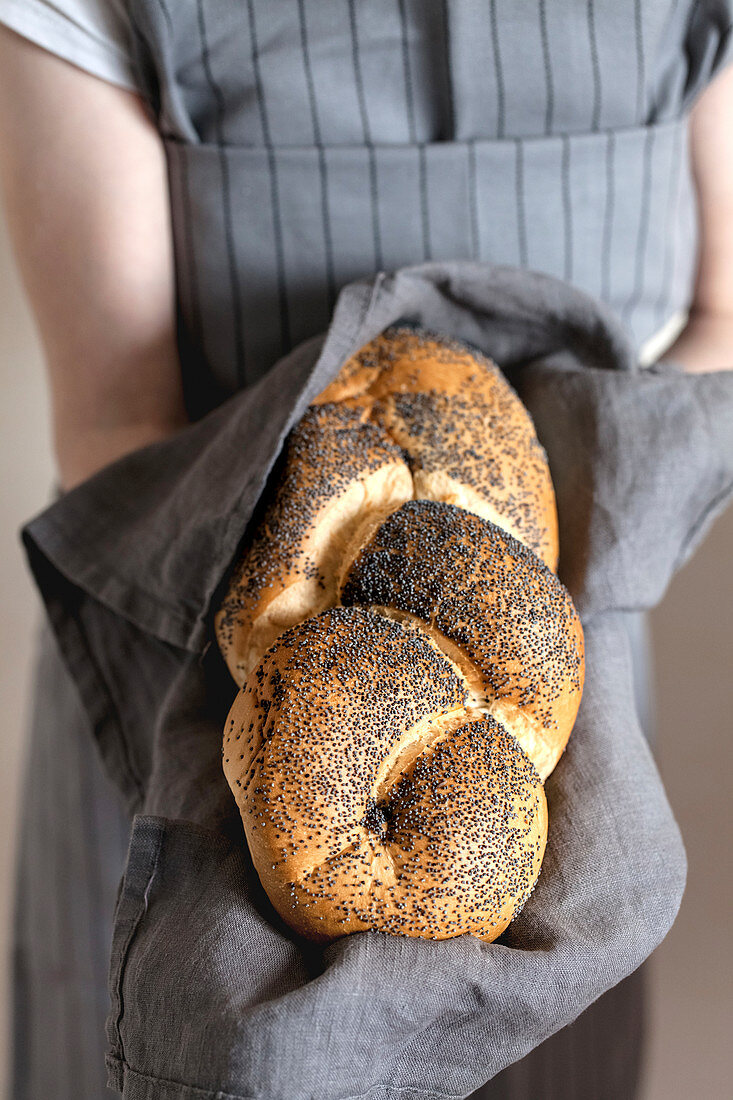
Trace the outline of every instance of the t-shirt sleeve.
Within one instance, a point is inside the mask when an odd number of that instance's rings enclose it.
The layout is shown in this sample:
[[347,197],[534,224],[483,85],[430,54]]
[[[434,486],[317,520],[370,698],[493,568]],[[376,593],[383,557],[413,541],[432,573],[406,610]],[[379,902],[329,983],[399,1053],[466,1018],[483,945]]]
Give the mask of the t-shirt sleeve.
[[0,0],[0,22],[30,41],[88,72],[123,88],[136,91],[140,90],[136,79],[130,46],[130,22],[123,0]]
[[685,93],[683,101],[686,108],[691,107],[694,101],[714,79],[723,68],[733,63],[733,0],[696,0],[689,16],[683,47],[686,76]]

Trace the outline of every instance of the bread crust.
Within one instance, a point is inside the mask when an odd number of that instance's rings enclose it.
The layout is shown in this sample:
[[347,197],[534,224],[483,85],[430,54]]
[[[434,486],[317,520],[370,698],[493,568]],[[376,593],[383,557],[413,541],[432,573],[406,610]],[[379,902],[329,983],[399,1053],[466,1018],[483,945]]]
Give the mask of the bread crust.
[[421,330],[398,326],[386,330],[347,362],[335,381],[316,399],[316,403],[339,401],[365,410],[405,452],[415,481],[414,497],[449,502],[489,519],[529,546],[554,572],[558,565],[558,530],[555,498],[546,455],[537,438],[530,414],[495,363],[478,351],[456,341]]
[[554,493],[545,454],[537,439],[528,413],[494,362],[456,342],[402,326],[387,330],[348,361],[337,378],[316,400],[288,437],[280,479],[260,526],[249,535],[214,624],[218,642],[233,677],[240,686],[270,644],[284,629],[334,604],[339,581],[365,533],[410,497],[448,501],[494,522],[530,546],[554,570],[559,549]]
[[261,523],[250,535],[215,620],[217,640],[233,677],[240,686],[266,650],[284,629],[336,603],[338,579],[347,546],[365,523],[376,522],[413,495],[413,482],[402,451],[381,428],[368,420],[362,411],[334,403],[310,408],[288,437],[281,480]]
[[470,710],[464,677],[423,632],[360,608],[336,608],[289,629],[276,641],[236,699],[226,726],[223,767],[240,809],[253,861],[271,901],[285,921],[299,934],[321,941],[372,928],[401,935],[443,939],[469,932],[491,941],[497,937],[525,902],[537,879],[546,842],[547,810],[541,779],[513,737],[493,719]]
[[527,411],[494,363],[458,342],[399,326],[387,331],[352,357],[288,436],[279,478],[260,525],[250,533],[215,622],[218,645],[241,688],[228,716],[223,747],[224,773],[238,803],[255,868],[274,907],[295,932],[317,942],[368,929],[438,939],[469,933],[492,942],[522,908],[539,875],[547,837],[547,806],[542,783],[564,751],[578,708],[584,676],[583,631],[568,594],[556,576],[558,537],[555,499],[547,462]]
[[420,620],[440,647],[460,665],[470,685],[477,707],[487,710],[514,734],[544,780],[552,772],[565,748],[577,714],[584,681],[584,644],[581,624],[569,594],[557,577],[523,544],[493,524],[452,505],[421,500],[408,502],[385,520],[358,553],[345,578],[341,594],[342,604],[377,607],[385,613],[400,612]]

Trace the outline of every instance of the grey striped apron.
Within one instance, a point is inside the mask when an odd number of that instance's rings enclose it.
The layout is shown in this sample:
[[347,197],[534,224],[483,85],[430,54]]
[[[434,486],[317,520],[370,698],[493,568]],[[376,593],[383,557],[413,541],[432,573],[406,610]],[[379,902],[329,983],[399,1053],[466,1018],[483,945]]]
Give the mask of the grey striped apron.
[[[338,289],[354,277],[426,259],[469,257],[536,268],[567,279],[615,308],[640,343],[689,301],[694,267],[694,210],[686,141],[685,111],[730,51],[730,10],[676,0],[484,0],[130,0],[134,45],[152,117],[163,136],[168,159],[176,256],[181,362],[189,411],[194,419],[261,375],[283,351],[325,327]],[[23,809],[15,919],[13,1100],[100,1100],[105,1094],[106,965],[115,890],[124,862],[130,821],[103,769],[52,638],[43,635]],[[635,1093],[640,1045],[638,974],[605,996],[575,1022],[477,1093],[477,1097],[623,1099]]]
[[292,345],[325,329],[338,287],[355,278],[425,260],[468,258],[533,268],[566,279],[615,308],[640,344],[689,301],[694,268],[694,206],[682,116],[713,64],[710,25],[699,31],[691,0],[552,0],[331,0],[199,0],[132,0],[136,49],[156,124],[164,137],[169,161],[187,390],[194,415],[256,378]]

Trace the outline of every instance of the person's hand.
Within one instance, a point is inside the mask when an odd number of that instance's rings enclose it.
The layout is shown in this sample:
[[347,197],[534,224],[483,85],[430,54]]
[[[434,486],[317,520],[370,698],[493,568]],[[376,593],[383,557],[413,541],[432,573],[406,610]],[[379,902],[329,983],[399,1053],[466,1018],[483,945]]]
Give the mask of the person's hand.
[[692,163],[698,199],[700,246],[695,292],[688,323],[664,358],[677,362],[690,372],[718,371],[733,368],[733,66],[728,66],[702,95],[692,112],[690,133]]
[[55,444],[61,489],[69,489],[121,455],[171,433],[186,423],[176,342],[174,273],[166,165],[162,141],[139,96],[97,79],[0,26],[0,174],[8,222],[23,280],[40,331],[50,380]]

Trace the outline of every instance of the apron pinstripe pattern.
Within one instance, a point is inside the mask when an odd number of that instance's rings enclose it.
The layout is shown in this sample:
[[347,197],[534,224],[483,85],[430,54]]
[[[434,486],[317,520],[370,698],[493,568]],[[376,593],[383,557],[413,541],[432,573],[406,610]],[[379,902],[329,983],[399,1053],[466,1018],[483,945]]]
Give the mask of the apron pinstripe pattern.
[[607,302],[622,317],[639,345],[689,301],[694,271],[695,214],[682,111],[693,95],[680,57],[691,8],[674,0],[642,5],[641,0],[540,3],[535,0],[420,2],[413,0],[341,0],[328,6],[303,0],[250,0],[222,5],[203,0],[137,0],[131,5],[142,72],[169,153],[183,338],[189,357],[189,406],[195,416],[257,377],[295,344],[325,328],[340,285],[375,271],[433,259],[466,258],[531,267],[565,279]]
[[76,691],[60,659],[51,631],[45,625],[40,636],[36,680],[39,686],[32,715],[19,834],[18,868],[14,924],[12,1034],[14,1064],[9,1096],[13,1100],[80,1100],[108,1096],[104,1063],[104,1025],[109,1003],[106,981],[115,898],[126,855],[131,822],[117,792],[103,772]]
[[[640,343],[690,299],[696,230],[683,113],[711,73],[713,17],[691,0],[447,0],[129,0],[139,70],[167,150],[176,255],[182,368],[190,411],[195,417],[261,375],[284,350],[325,327],[339,288],[353,278],[421,260],[464,257],[538,268],[571,281],[617,309]],[[16,911],[14,1100],[101,1100],[107,1093],[103,1069],[106,961],[114,896],[126,853],[129,820],[99,762],[68,679],[48,635],[43,640],[22,826]],[[476,1095],[496,1099],[625,1100],[633,1096],[639,1061],[639,976],[633,977]]]

